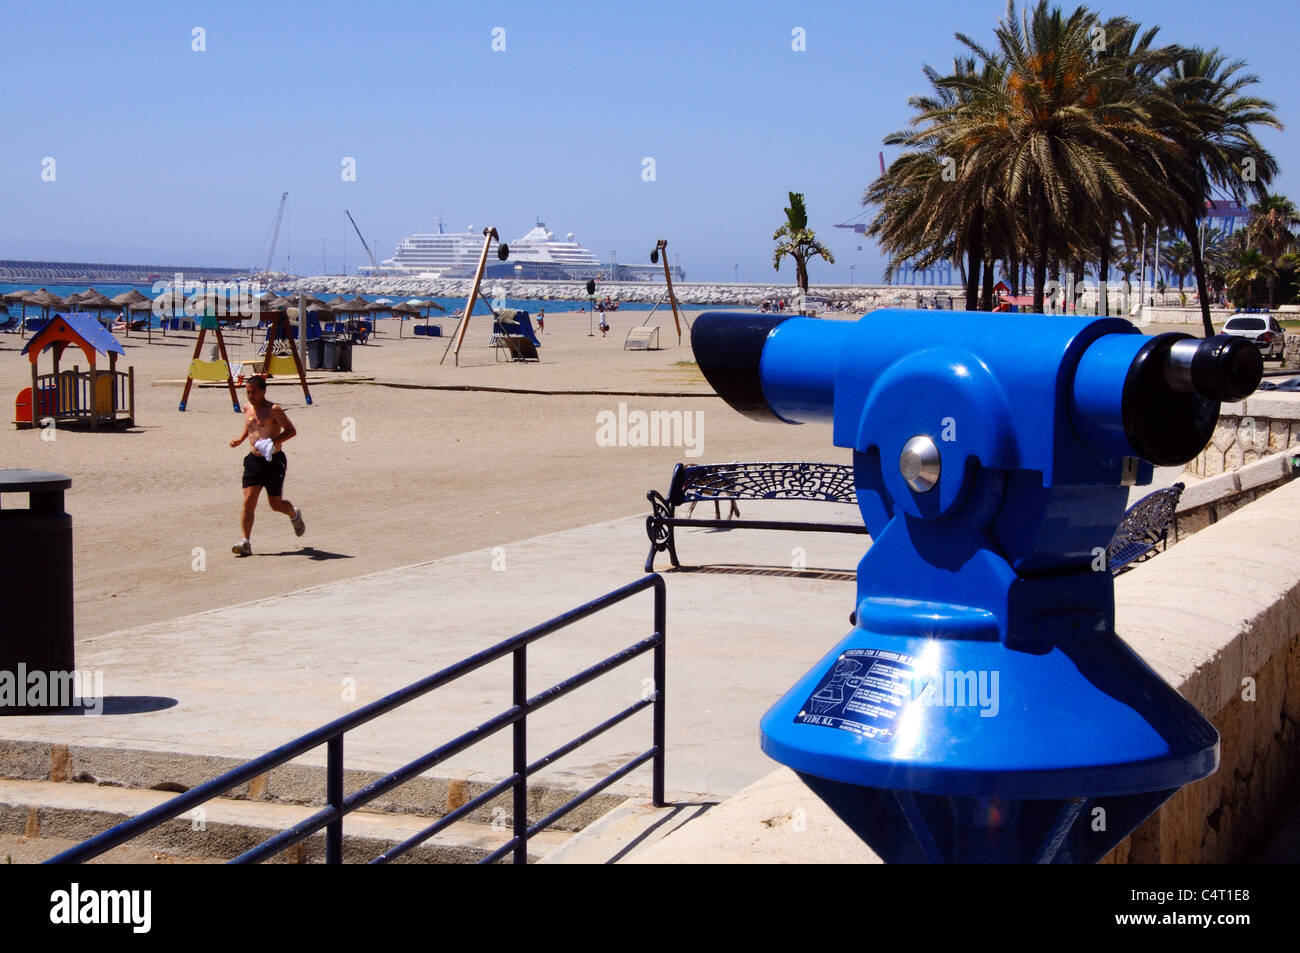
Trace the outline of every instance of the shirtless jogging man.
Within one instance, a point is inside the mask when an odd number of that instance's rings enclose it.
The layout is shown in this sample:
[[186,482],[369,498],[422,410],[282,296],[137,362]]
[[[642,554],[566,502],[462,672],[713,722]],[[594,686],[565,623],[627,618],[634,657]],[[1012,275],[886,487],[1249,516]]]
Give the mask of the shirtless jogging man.
[[280,405],[266,401],[266,381],[260,374],[247,379],[246,390],[249,403],[244,407],[245,425],[239,437],[230,441],[230,447],[237,447],[247,438],[250,443],[250,452],[244,459],[243,479],[242,540],[231,548],[236,555],[247,556],[252,554],[250,539],[256,505],[263,486],[267,490],[268,500],[273,509],[290,517],[296,536],[302,536],[305,530],[301,512],[281,496],[287,467],[287,460],[281,446],[298,433]]

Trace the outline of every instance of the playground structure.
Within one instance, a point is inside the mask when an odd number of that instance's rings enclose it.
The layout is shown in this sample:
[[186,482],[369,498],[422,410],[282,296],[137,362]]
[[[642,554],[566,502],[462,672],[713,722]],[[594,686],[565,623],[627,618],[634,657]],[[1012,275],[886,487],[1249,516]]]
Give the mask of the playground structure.
[[[179,412],[185,412],[194,380],[216,382],[225,381],[229,392],[234,412],[240,413],[241,409],[231,372],[230,364],[219,320],[215,317],[203,317],[201,322],[179,407]],[[200,358],[204,338],[209,330],[214,332],[220,357],[218,361],[205,361]]]
[[[630,328],[624,340],[624,350],[660,350],[661,346],[658,325],[650,326],[649,321],[661,303],[665,300],[671,305],[679,346],[681,342],[681,320],[678,304],[676,299],[666,253],[667,239],[659,239],[650,255],[651,263],[658,263],[662,260],[666,285],[665,293],[654,305],[641,323]],[[594,286],[588,288],[589,295],[594,296]]]
[[[15,426],[32,427],[47,420],[60,424],[88,424],[93,431],[105,426],[135,425],[134,370],[131,366],[124,372],[116,369],[117,356],[126,354],[119,341],[90,314],[54,314],[27,342],[20,353],[28,357],[31,367],[31,386],[20,391],[15,402]],[[75,364],[71,370],[60,370],[60,362],[68,346],[78,346],[87,358],[90,367],[84,372]],[[46,350],[53,350],[53,372],[48,374],[38,374],[38,357]],[[109,365],[107,370],[97,368],[97,354],[108,355]]]
[[[178,411],[185,412],[194,381],[226,382],[234,412],[241,413],[241,408],[219,319],[213,316],[201,318],[199,331]],[[312,400],[298,350],[293,344],[294,336],[287,314],[283,311],[269,312],[265,356],[259,370],[269,380],[275,375],[297,374],[307,404],[311,406]],[[207,331],[212,331],[215,336],[219,359],[205,362],[200,356]],[[280,339],[287,344],[287,354],[276,354],[276,344]],[[319,323],[309,315],[311,322],[319,332]]]
[[[444,364],[448,351],[454,352],[454,365],[458,366],[459,355],[472,313],[476,302],[480,296],[480,285],[485,271],[488,253],[492,242],[499,239],[495,227],[488,226],[483,229],[484,242],[465,310],[454,335],[451,339],[439,363]],[[507,261],[509,252],[507,243],[501,242],[498,246],[497,254],[500,261]],[[496,310],[484,299],[494,318],[498,317]]]
[[[678,310],[678,306],[672,284],[671,272],[668,264],[666,251],[667,239],[659,239],[649,258],[653,264],[662,260],[667,290],[667,296],[672,308],[679,346],[681,342],[681,323]],[[625,350],[628,345],[625,340]]]

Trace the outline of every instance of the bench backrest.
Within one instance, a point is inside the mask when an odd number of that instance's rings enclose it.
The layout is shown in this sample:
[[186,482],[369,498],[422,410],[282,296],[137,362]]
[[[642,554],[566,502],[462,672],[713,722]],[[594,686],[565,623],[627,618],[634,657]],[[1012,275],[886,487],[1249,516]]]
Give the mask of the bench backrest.
[[1169,528],[1172,524],[1184,484],[1180,482],[1147,495],[1129,508],[1117,528],[1107,548],[1107,566],[1112,572],[1147,555],[1156,546],[1164,542]]
[[857,504],[852,465],[798,462],[765,462],[761,463],[737,463],[691,466],[678,464],[674,472],[668,501],[674,506],[693,502],[713,500],[773,500],[778,499],[805,500]]

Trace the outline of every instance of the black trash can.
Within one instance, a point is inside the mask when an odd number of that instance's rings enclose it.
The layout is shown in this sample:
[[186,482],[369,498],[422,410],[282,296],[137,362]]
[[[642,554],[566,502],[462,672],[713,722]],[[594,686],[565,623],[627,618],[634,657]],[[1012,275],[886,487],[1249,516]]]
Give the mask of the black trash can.
[[67,475],[36,470],[0,469],[0,494],[28,494],[28,508],[17,508],[17,497],[0,498],[0,576],[7,594],[4,625],[0,627],[0,715],[42,712],[71,705],[75,668],[73,610],[73,573],[72,520],[64,510],[64,493],[72,483]]
[[323,345],[322,368],[326,370],[338,370],[339,360],[340,341],[335,338],[328,338],[323,341]]
[[322,338],[318,337],[313,339],[309,339],[307,343],[307,363],[308,369],[315,370],[321,369],[324,363],[324,342]]
[[349,341],[339,341],[339,354],[337,370],[350,372],[352,369],[352,362],[353,344]]

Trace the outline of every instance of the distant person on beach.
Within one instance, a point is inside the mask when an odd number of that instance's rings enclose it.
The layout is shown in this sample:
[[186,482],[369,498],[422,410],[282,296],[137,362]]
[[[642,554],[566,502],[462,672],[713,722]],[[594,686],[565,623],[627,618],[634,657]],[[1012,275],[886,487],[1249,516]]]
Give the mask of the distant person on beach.
[[599,307],[600,314],[599,329],[603,337],[607,336],[609,326],[607,322],[605,304],[602,302]]
[[544,322],[545,314],[544,309],[540,309],[538,313],[537,319],[538,333],[544,333]]
[[282,493],[287,467],[287,459],[281,447],[298,433],[281,406],[266,401],[266,379],[261,375],[253,375],[246,380],[248,403],[244,409],[245,425],[240,435],[228,443],[233,449],[248,439],[251,451],[245,457],[242,483],[243,501],[241,520],[242,539],[231,548],[236,555],[247,556],[252,554],[250,539],[258,497],[264,487],[272,509],[289,516],[296,536],[302,537],[306,529],[300,510],[283,498]]

